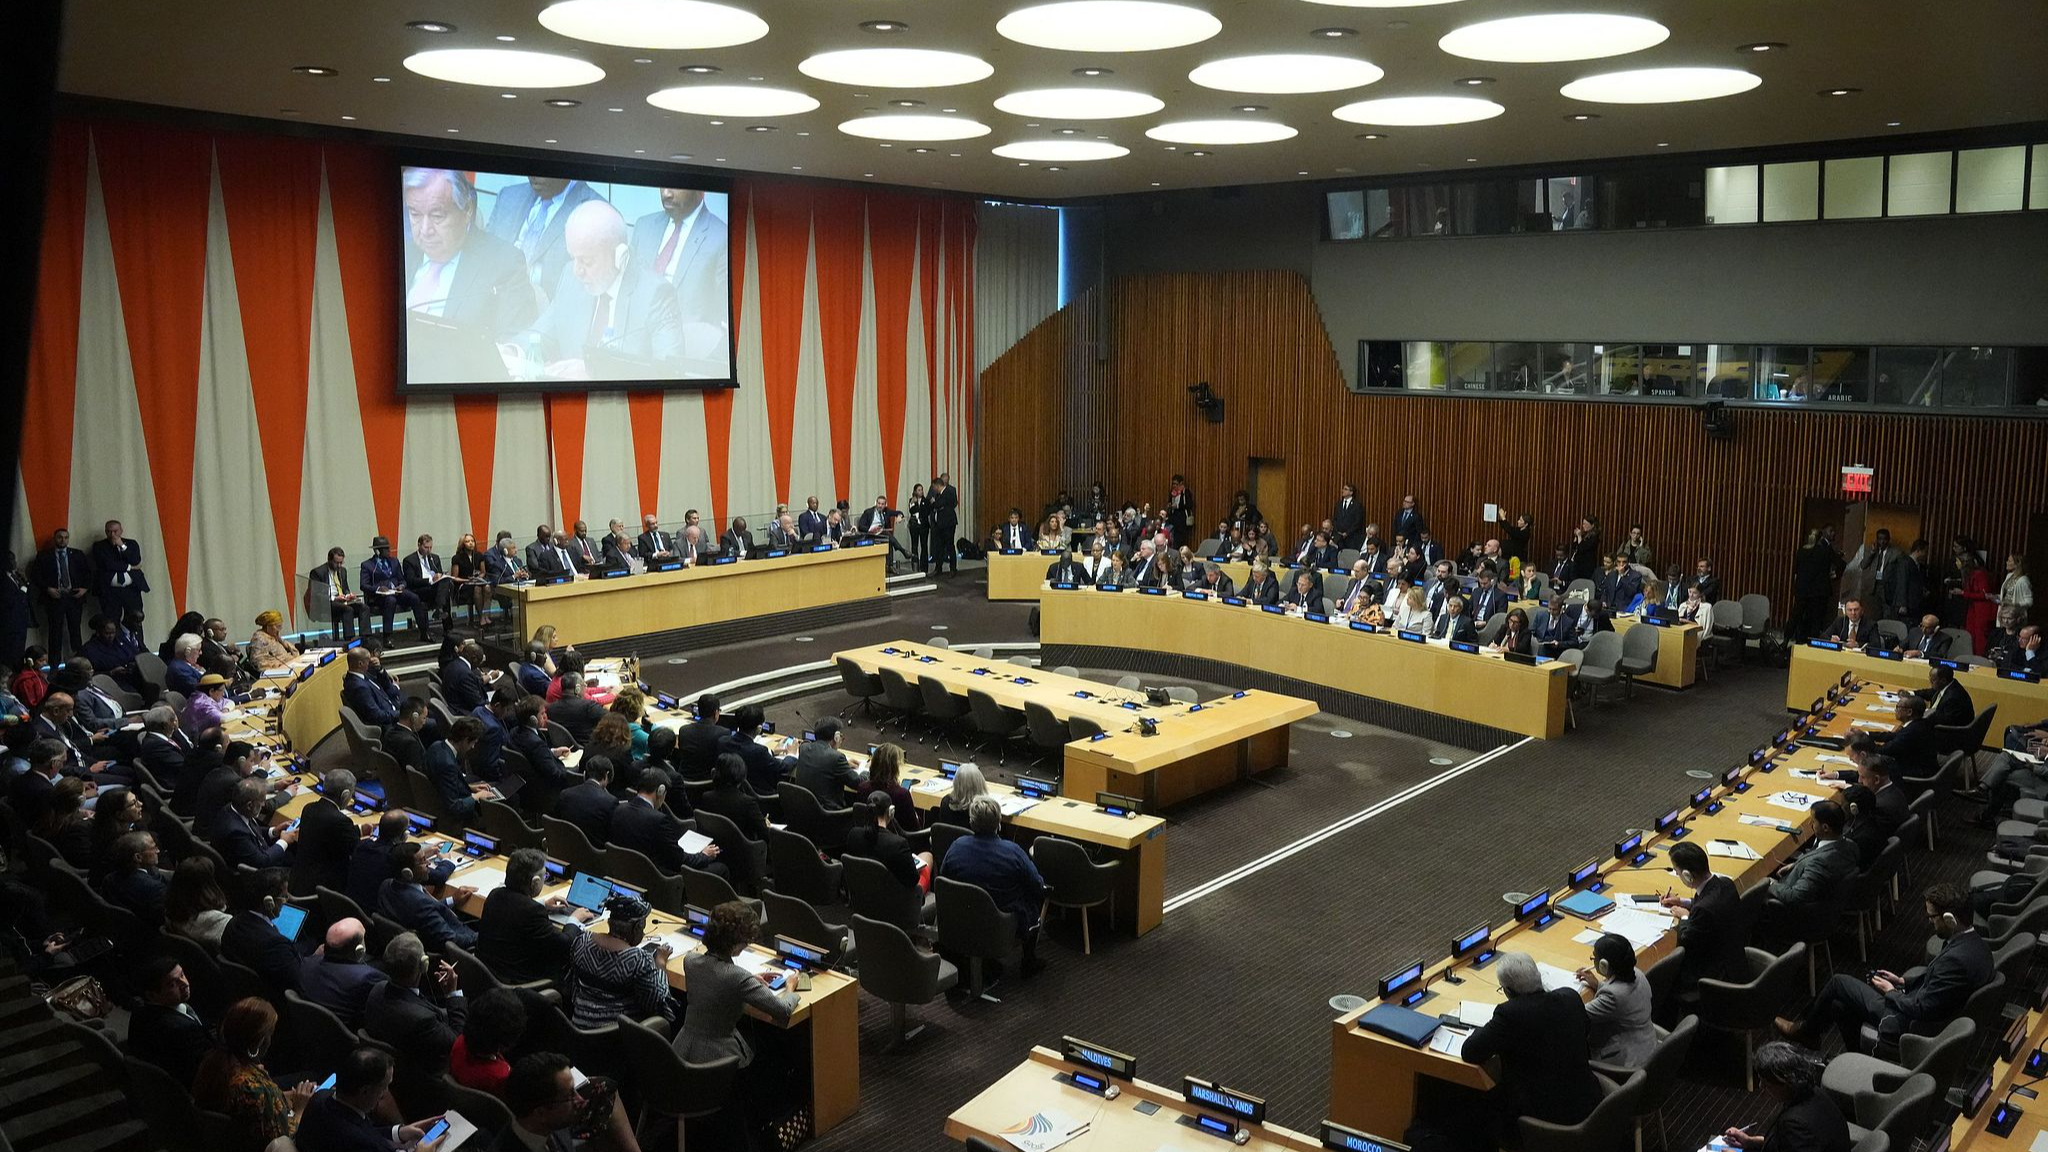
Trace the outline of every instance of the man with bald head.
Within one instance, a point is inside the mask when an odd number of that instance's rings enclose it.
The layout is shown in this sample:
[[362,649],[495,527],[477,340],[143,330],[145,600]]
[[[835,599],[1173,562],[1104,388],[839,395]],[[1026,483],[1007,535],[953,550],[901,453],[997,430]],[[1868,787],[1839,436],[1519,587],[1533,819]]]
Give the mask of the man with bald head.
[[352,917],[343,917],[328,927],[322,949],[301,961],[301,996],[331,1010],[351,1029],[362,1027],[365,1002],[370,993],[387,979],[386,975],[369,961],[366,944],[366,931],[363,922]]
[[592,199],[570,210],[564,233],[568,257],[551,300],[524,344],[530,354],[539,355],[544,376],[563,380],[659,378],[678,374],[682,347],[682,328],[674,288],[630,256],[625,222],[615,207],[600,199]]
[[632,259],[668,282],[675,290],[681,319],[685,357],[721,365],[727,360],[730,304],[728,272],[728,226],[700,189],[663,188],[659,190],[662,210],[639,217],[632,228]]
[[[538,301],[517,248],[477,226],[477,192],[468,177],[459,171],[435,168],[405,168],[402,177],[406,235],[406,306],[409,312],[482,331],[493,341],[506,339],[531,325],[538,314]],[[416,351],[431,354],[435,346],[426,340],[408,343],[409,362]],[[412,378],[419,381],[422,368],[432,372],[434,365],[411,362]]]

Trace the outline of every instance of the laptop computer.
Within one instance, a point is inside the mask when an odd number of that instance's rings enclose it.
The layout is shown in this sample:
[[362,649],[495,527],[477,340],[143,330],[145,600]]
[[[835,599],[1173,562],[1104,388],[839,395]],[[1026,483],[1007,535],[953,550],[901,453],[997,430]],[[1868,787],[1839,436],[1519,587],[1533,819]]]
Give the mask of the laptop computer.
[[[612,887],[605,879],[578,870],[573,877],[565,898],[572,909],[579,908],[595,911],[601,910],[606,900],[615,893]],[[559,926],[575,921],[571,913],[551,913],[549,919]]]

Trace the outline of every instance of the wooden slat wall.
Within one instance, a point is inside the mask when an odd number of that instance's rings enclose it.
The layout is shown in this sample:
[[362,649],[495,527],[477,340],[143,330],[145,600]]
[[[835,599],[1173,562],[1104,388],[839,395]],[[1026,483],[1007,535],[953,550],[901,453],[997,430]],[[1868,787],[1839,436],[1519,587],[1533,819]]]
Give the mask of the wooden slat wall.
[[[1691,408],[1643,404],[1455,398],[1407,394],[1363,396],[1348,392],[1307,282],[1295,272],[1147,275],[1112,281],[1104,310],[1090,293],[1054,315],[986,370],[982,382],[983,507],[993,515],[1016,504],[1030,517],[1063,486],[1078,494],[1099,477],[1114,499],[1163,500],[1171,474],[1184,472],[1197,495],[1198,537],[1222,515],[1254,456],[1285,459],[1292,508],[1263,510],[1290,527],[1325,516],[1341,481],[1356,483],[1370,518],[1388,524],[1403,492],[1414,492],[1439,539],[1452,546],[1486,534],[1480,510],[1489,501],[1533,513],[1540,556],[1587,512],[1600,516],[1610,541],[1640,520],[1663,568],[1676,557],[1712,556],[1730,593],[1763,592],[1783,616],[1805,498],[1838,496],[1842,464],[1871,464],[1879,501],[1918,507],[1938,560],[1951,533],[1968,531],[1996,555],[2025,549],[2029,517],[2048,508],[2048,420],[1858,413],[1837,410],[1739,409],[1734,441],[1709,439]],[[1225,423],[1209,424],[1194,408],[1184,389],[1204,379],[1228,405]],[[1098,312],[1105,312],[1111,354],[1098,362]]]

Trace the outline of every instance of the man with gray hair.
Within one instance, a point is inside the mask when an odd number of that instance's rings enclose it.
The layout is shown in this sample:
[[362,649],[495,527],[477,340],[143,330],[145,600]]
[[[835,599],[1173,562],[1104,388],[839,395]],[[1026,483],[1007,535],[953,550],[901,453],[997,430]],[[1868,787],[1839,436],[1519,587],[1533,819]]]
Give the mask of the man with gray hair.
[[[407,313],[440,321],[442,325],[422,325],[420,331],[440,335],[443,325],[474,330],[495,344],[530,326],[538,315],[538,302],[522,256],[514,246],[477,226],[478,196],[467,175],[451,169],[407,167],[402,172],[402,199],[406,225],[405,250],[405,294]],[[453,342],[416,338],[408,340],[408,377],[415,382],[475,379],[467,363],[455,358]]]
[[1590,1065],[1589,1020],[1575,983],[1566,982],[1547,992],[1539,965],[1526,953],[1502,952],[1493,972],[1507,998],[1496,1010],[1491,1020],[1468,1037],[1463,1048],[1463,1059],[1476,1065],[1499,1059],[1494,1088],[1488,1095],[1496,1128],[1503,1137],[1514,1134],[1520,1117],[1526,1116],[1565,1126],[1582,1122],[1603,1097]]
[[1045,897],[1045,883],[1028,854],[1018,845],[1001,837],[1001,803],[993,796],[984,794],[969,801],[967,814],[971,835],[955,839],[940,865],[941,877],[984,888],[999,909],[1015,916],[1024,959],[1024,975],[1034,974],[1042,965],[1035,954],[1039,913]]
[[568,258],[546,309],[526,336],[525,356],[539,355],[541,375],[560,380],[633,379],[678,375],[682,347],[682,323],[673,285],[628,258],[628,233],[622,216],[608,201],[592,198],[570,210],[563,234]]
[[182,739],[175,711],[166,704],[158,704],[145,711],[141,721],[143,730],[138,739],[137,759],[158,785],[161,792],[167,796],[177,794],[190,751],[189,742]]
[[310,893],[321,885],[341,892],[346,888],[349,864],[359,840],[370,831],[369,825],[357,826],[349,811],[355,795],[356,779],[351,770],[330,769],[322,777],[318,797],[301,812],[298,844],[292,860],[292,887],[295,892]]
[[435,1078],[446,1071],[449,1052],[466,1019],[467,1010],[454,967],[445,961],[431,961],[418,934],[402,931],[387,944],[380,959],[387,981],[373,989],[365,999],[363,1032],[395,1049],[399,1066],[409,1074]]

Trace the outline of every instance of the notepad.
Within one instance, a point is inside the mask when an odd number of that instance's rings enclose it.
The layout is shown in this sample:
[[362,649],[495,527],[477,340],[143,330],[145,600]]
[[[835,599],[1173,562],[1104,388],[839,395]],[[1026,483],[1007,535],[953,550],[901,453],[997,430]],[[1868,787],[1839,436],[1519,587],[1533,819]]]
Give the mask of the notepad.
[[1772,795],[1766,802],[1771,805],[1802,813],[1806,812],[1819,798],[1808,794],[1786,791]]
[[1471,1032],[1465,1029],[1445,1026],[1437,1029],[1430,1039],[1427,1046],[1431,1050],[1456,1058],[1462,1058],[1463,1047]]
[[1850,722],[1850,727],[1876,731],[1894,731],[1895,725],[1875,721],[1858,719]]
[[1829,753],[1823,753],[1816,756],[1817,763],[1834,763],[1854,766],[1854,762],[1850,757]]
[[1565,988],[1577,989],[1579,985],[1576,974],[1570,971],[1539,961],[1538,966],[1545,992]]
[[1466,1001],[1461,1001],[1457,1013],[1458,1018],[1464,1023],[1475,1028],[1484,1026],[1492,1019],[1498,1006],[1494,1003]]
[[701,853],[715,842],[710,837],[695,831],[685,831],[678,841],[678,846],[685,852],[693,855]]
[[1014,795],[1000,799],[999,804],[1001,813],[1005,818],[1012,817],[1036,805],[1038,800],[1019,795]]
[[1797,832],[1795,828],[1786,824],[1780,819],[1758,814],[1742,814],[1739,818],[1739,822],[1748,825],[1773,827],[1784,833],[1790,833]]
[[1739,841],[1719,840],[1710,840],[1707,845],[1708,855],[1741,860],[1758,860],[1761,856],[1754,849]]
[[1873,713],[1890,714],[1895,714],[1895,709],[1892,705],[1884,704],[1871,704],[1865,706],[1865,711]]

